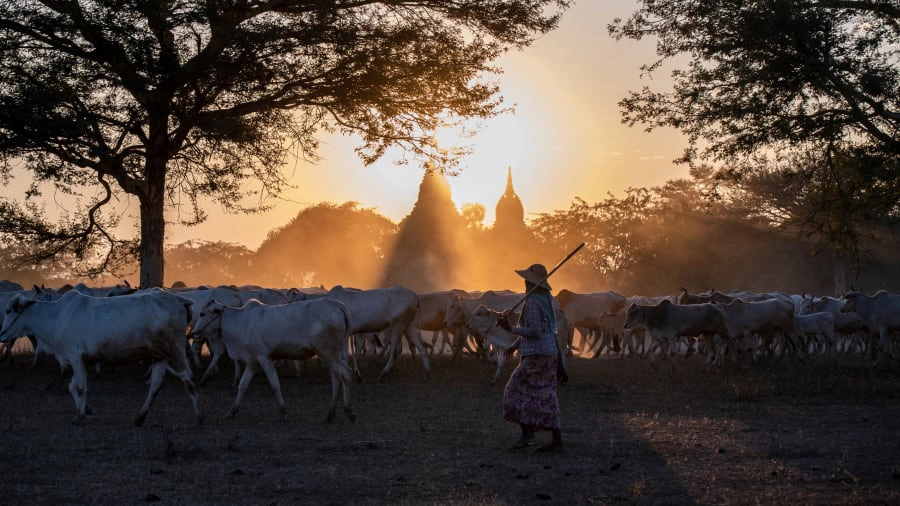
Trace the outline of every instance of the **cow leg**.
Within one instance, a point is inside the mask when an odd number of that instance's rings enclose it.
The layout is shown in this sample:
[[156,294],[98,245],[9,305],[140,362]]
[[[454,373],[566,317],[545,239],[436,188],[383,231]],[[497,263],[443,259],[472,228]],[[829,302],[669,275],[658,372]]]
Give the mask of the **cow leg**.
[[[397,345],[392,343],[394,336],[386,334],[381,341],[381,351],[378,352],[378,358],[379,360],[383,359],[385,354],[391,354],[395,356],[392,358],[397,358],[396,356],[398,351],[396,347]],[[399,351],[403,352],[403,347],[401,346]],[[389,341],[387,345],[384,344],[385,341]]]
[[451,361],[456,361],[463,349],[468,347],[467,342],[467,333],[465,329],[461,330],[459,328],[455,328],[451,331],[452,339],[451,348],[452,354]]
[[718,360],[717,351],[714,342],[715,336],[709,333],[702,333],[700,336],[706,357],[705,366],[709,368],[716,364]]
[[337,402],[340,386],[341,388],[341,378],[340,378],[335,364],[331,364],[329,368],[332,389],[331,402],[325,419],[322,423],[328,423],[332,422],[336,414]]
[[582,339],[581,350],[582,354],[593,348],[604,336],[604,332],[598,329],[587,329],[586,333],[582,335]]
[[233,360],[233,373],[232,388],[237,388],[241,377],[241,362],[238,360]]
[[342,404],[343,410],[350,421],[355,422],[356,416],[352,409],[351,402],[350,388],[352,380],[352,373],[348,365],[338,358],[334,357],[322,358],[331,365],[329,367],[332,385],[332,394],[330,407],[326,417],[323,423],[329,423],[333,420],[336,413],[337,401],[339,390],[343,389]]
[[212,374],[216,372],[218,365],[220,359],[223,353],[216,353],[215,350],[211,350],[212,354],[211,360],[209,364],[199,380],[198,383],[199,386],[203,386],[207,380]]
[[147,397],[144,403],[133,422],[134,426],[141,426],[163,382],[168,364],[166,361],[159,361],[151,364],[150,375],[150,384]]
[[608,342],[609,340],[607,335],[604,331],[596,341],[599,342],[599,346],[596,349],[592,355],[592,358],[598,358],[606,347],[608,350]]
[[593,357],[599,356],[605,349],[607,354],[611,353],[612,349],[612,337],[610,332],[604,331],[597,331],[593,331],[600,334],[595,339],[599,344],[598,348]]
[[338,372],[342,387],[342,395],[343,409],[346,415],[351,422],[355,422],[357,417],[353,411],[351,403],[351,374],[343,364]]
[[196,386],[193,381],[193,374],[190,362],[186,354],[179,361],[181,366],[176,370],[172,368],[167,368],[170,372],[181,380],[190,398],[194,415],[196,427],[201,427],[204,417],[199,405],[199,398]]
[[[42,361],[45,355],[44,351],[39,347],[35,345],[33,348],[33,354],[32,361],[30,365],[26,371],[26,373],[30,373],[37,368],[37,367]],[[11,349],[11,344],[9,344],[9,349]]]
[[395,350],[397,346],[397,342],[400,337],[393,332],[392,331],[388,337],[389,338],[388,353],[388,360],[385,366],[381,372],[376,379],[376,382],[380,382],[382,378],[386,373],[390,371],[393,366],[395,359]]
[[249,361],[246,365],[243,375],[239,383],[237,393],[234,401],[231,407],[224,417],[233,419],[239,410],[241,400],[255,373],[259,366],[254,361]]
[[506,356],[505,349],[498,348],[498,353],[497,366],[493,377],[490,383],[495,384],[500,377],[503,371],[504,365],[506,360]]
[[368,352],[365,339],[362,339],[358,336],[354,334],[354,335],[349,336],[349,342],[351,347],[354,351],[354,353],[366,353]]
[[[206,342],[211,357],[210,362],[200,379],[198,383],[201,387],[217,370],[218,364],[222,357],[222,356],[227,354],[224,346],[220,340],[213,339]],[[198,367],[202,367],[202,364],[198,361],[193,363]],[[198,340],[193,341],[197,342]]]
[[623,337],[623,356],[627,350],[629,356],[635,356],[635,341],[636,337],[634,331],[630,329],[625,329]]
[[[356,422],[356,413],[353,412],[353,408],[350,403],[350,394],[351,372],[348,366],[341,361],[334,361],[331,370],[332,393],[331,408],[334,412],[334,407],[337,401],[336,380],[340,381],[340,385],[343,390],[343,396],[342,398],[344,413],[351,422]],[[333,413],[329,418],[334,418]]]
[[423,365],[424,373],[424,380],[429,382],[431,375],[429,356],[421,339],[421,333],[417,326],[413,323],[410,323],[405,330],[405,334],[408,342],[411,348],[414,346],[420,356]]
[[190,357],[195,368],[202,368],[202,363],[200,357],[204,340],[203,338],[195,338],[191,340],[190,349]]
[[806,361],[808,357],[808,348],[807,341],[813,341],[813,339],[809,339],[809,336],[799,334],[795,332],[784,332],[785,339],[791,343],[796,353],[798,359],[802,362]]
[[441,334],[440,330],[432,330],[431,348],[430,352],[431,356],[440,355],[443,351],[445,341],[446,343],[446,338]]
[[80,424],[87,413],[86,395],[87,391],[87,375],[85,366],[82,359],[72,361],[71,365],[73,373],[69,385],[69,390],[75,403],[77,414],[73,421],[74,424]]
[[452,353],[453,349],[453,339],[452,341],[450,330],[446,328],[443,328],[439,331],[441,336],[441,341],[440,348],[437,355],[444,355],[444,349],[449,347]]
[[347,345],[347,352],[348,356],[347,358],[352,364],[352,368],[351,370],[353,381],[362,383],[363,378],[358,366],[358,352],[359,354],[358,344],[355,340],[352,335],[346,337]]
[[281,420],[286,420],[286,408],[280,385],[280,383],[275,366],[268,357],[262,356],[264,357],[257,357],[258,363],[266,376],[272,388],[275,395],[277,405],[278,405],[279,416]]
[[687,359],[695,352],[695,348],[697,340],[696,337],[687,337],[686,335],[685,340],[686,345],[684,358]]

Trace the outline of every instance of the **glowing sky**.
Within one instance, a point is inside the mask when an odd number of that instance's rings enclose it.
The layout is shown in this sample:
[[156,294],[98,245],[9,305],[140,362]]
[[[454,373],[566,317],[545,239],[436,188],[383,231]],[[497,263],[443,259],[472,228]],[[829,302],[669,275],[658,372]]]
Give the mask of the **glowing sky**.
[[[672,131],[643,132],[643,128],[621,125],[617,102],[631,91],[647,85],[663,90],[670,68],[642,79],[640,65],[655,61],[654,40],[617,42],[608,35],[606,27],[615,17],[627,17],[637,5],[633,0],[580,0],[564,16],[560,27],[523,51],[511,53],[498,62],[504,73],[498,77],[506,105],[514,105],[517,112],[486,121],[484,128],[472,141],[475,152],[461,161],[462,175],[450,179],[454,202],[460,207],[468,203],[481,203],[487,208],[486,225],[493,223],[495,205],[506,184],[507,167],[512,167],[515,189],[524,204],[527,219],[535,213],[567,208],[576,196],[595,203],[611,193],[619,197],[627,187],[650,187],[687,175],[686,167],[671,164],[685,146],[682,135]],[[296,187],[286,192],[272,211],[257,215],[225,215],[212,203],[205,207],[210,219],[198,226],[167,225],[167,243],[176,244],[193,238],[243,243],[255,250],[271,229],[285,224],[306,206],[325,201],[335,202],[356,201],[398,222],[412,209],[423,173],[420,165],[396,166],[392,156],[366,168],[352,150],[359,139],[337,135],[322,137],[321,160],[315,164],[293,160],[286,169]],[[137,214],[136,202],[125,212]]]

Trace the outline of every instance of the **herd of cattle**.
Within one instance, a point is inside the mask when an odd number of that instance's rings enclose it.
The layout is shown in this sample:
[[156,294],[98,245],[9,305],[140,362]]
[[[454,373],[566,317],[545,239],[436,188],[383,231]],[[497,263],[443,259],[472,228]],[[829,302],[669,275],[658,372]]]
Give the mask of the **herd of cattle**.
[[[350,400],[351,382],[361,379],[357,358],[371,352],[387,358],[378,380],[391,370],[406,338],[410,352],[421,360],[426,381],[431,375],[430,357],[449,348],[453,358],[464,352],[497,361],[493,381],[504,371],[505,352],[516,338],[497,324],[497,315],[517,305],[523,294],[506,291],[469,292],[454,290],[419,294],[400,286],[362,291],[343,287],[275,290],[252,286],[229,286],[136,290],[127,283],[102,289],[83,285],[56,290],[34,286],[30,291],[15,283],[0,280],[0,306],[5,308],[0,335],[7,356],[18,338],[31,340],[34,366],[45,354],[55,357],[64,372],[72,371],[69,389],[77,408],[76,423],[92,412],[87,402],[87,367],[101,363],[141,359],[149,362],[149,393],[134,422],[141,425],[168,371],[181,379],[190,397],[197,424],[203,421],[192,369],[206,367],[198,383],[206,382],[224,356],[234,361],[237,394],[226,416],[235,417],[248,385],[260,369],[271,384],[281,416],[286,412],[275,361],[298,362],[315,356],[331,371],[332,397],[326,420],[334,419],[339,396],[348,419],[355,420]],[[577,352],[595,357],[618,354],[658,360],[677,355],[704,354],[707,367],[720,366],[727,359],[742,363],[784,359],[836,361],[841,355],[856,355],[872,365],[900,357],[900,344],[895,338],[900,328],[900,296],[884,291],[869,296],[853,290],[841,298],[776,293],[716,292],[693,294],[682,288],[678,295],[659,297],[626,297],[613,291],[578,293],[563,289],[555,297],[559,344],[564,356]],[[423,342],[422,331],[432,331],[430,343]],[[208,363],[201,359],[203,345],[208,349]]]

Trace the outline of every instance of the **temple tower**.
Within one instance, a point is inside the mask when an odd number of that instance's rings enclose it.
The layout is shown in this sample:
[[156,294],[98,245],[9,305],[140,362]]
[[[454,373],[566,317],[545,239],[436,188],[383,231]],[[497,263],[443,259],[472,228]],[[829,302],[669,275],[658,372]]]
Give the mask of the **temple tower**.
[[517,234],[525,231],[524,216],[524,208],[520,199],[514,189],[511,171],[511,167],[508,167],[507,185],[504,193],[499,199],[496,205],[495,212],[495,220],[494,229],[499,232],[504,232]]

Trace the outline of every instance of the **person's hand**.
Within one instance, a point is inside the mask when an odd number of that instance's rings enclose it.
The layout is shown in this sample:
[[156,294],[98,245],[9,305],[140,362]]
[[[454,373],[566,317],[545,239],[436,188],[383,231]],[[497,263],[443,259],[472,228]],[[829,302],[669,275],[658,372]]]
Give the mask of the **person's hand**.
[[502,328],[508,331],[511,331],[511,326],[508,320],[508,314],[504,312],[500,312],[502,313],[498,313],[497,321],[497,325]]

